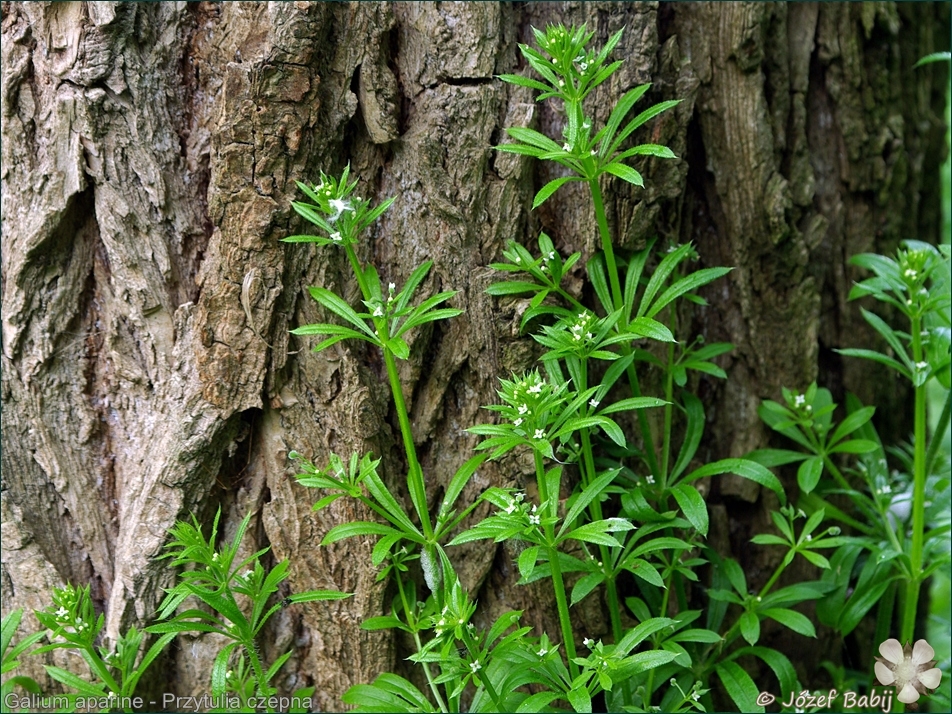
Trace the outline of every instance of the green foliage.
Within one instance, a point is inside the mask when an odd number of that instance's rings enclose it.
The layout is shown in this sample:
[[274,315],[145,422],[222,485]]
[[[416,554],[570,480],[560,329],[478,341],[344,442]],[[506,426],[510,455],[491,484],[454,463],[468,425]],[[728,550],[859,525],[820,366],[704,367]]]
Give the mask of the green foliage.
[[[532,204],[537,209],[569,182],[584,182],[590,191],[602,249],[583,266],[596,298],[586,306],[562,284],[582,259],[580,251],[563,258],[545,232],[538,237],[539,257],[513,240],[491,266],[508,277],[488,287],[490,296],[529,298],[519,327],[541,346],[540,368],[500,379],[499,403],[485,406],[495,419],[467,430],[481,438],[474,456],[459,467],[432,513],[395,359],[410,357],[409,330],[463,314],[448,304],[456,291],[429,292],[431,260],[414,269],[400,290],[358,259],[355,246],[395,200],[374,204],[358,196],[349,170],[298,187],[307,199],[291,205],[318,233],[283,240],[343,250],[362,296],[358,307],[323,285],[308,289],[328,321],[297,327],[294,336],[320,338],[315,353],[346,340],[363,341],[383,354],[406,459],[409,506],[387,487],[372,454],[327,455],[322,469],[294,450],[298,484],[321,491],[315,510],[352,498],[377,518],[337,524],[324,535],[323,546],[356,537],[375,539],[370,564],[392,585],[389,612],[364,620],[363,630],[399,629],[415,643],[408,660],[422,669],[428,691],[391,672],[349,689],[342,701],[359,712],[591,711],[600,696],[609,711],[708,711],[727,696],[740,711],[764,711],[744,661],[761,660],[786,694],[801,690],[789,657],[760,643],[765,621],[816,639],[816,625],[797,608],[814,603],[818,621],[845,636],[877,607],[877,641],[885,640],[897,597],[904,641],[912,638],[920,585],[949,564],[950,455],[942,439],[950,420],[950,249],[910,240],[893,258],[864,253],[851,263],[874,274],[855,285],[850,299],[872,297],[909,321],[908,331],[891,328],[886,318],[861,307],[863,317],[885,341],[888,350],[842,349],[840,354],[877,361],[909,380],[915,392],[915,433],[909,446],[884,448],[872,422],[875,411],[848,394],[842,419],[829,391],[813,383],[802,393],[782,389],[783,403],[765,399],[758,412],[766,425],[799,448],[760,449],[744,457],[697,463],[707,415],[694,389],[701,380],[728,379],[718,359],[734,346],[682,333],[690,305],[707,305],[697,291],[731,272],[728,267],[691,268],[698,255],[691,244],[661,247],[651,238],[642,250],[616,255],[600,190],[610,176],[642,188],[643,176],[626,162],[634,157],[677,158],[665,145],[634,143],[639,129],[679,103],[664,100],[630,116],[651,85],[636,86],[620,96],[603,126],[595,127],[592,93],[623,64],[609,59],[623,32],[617,32],[602,49],[588,48],[594,32],[559,25],[533,31],[539,48],[519,45],[533,77],[505,73],[500,80],[535,90],[565,116],[559,140],[525,127],[506,128],[511,142],[495,149],[559,164],[561,175],[538,189]],[[2,620],[3,675],[16,668],[19,656],[47,636],[35,654],[62,648],[78,652],[93,674],[91,683],[60,667],[46,666],[49,675],[70,690],[70,702],[92,695],[122,709],[145,671],[178,633],[217,633],[227,640],[213,661],[211,695],[232,695],[228,709],[248,709],[252,698],[277,695],[273,681],[292,651],[263,662],[259,640],[271,616],[293,603],[345,599],[350,594],[321,589],[278,598],[291,566],[286,560],[266,568],[267,548],[241,557],[241,543],[252,515],[245,516],[230,543],[218,544],[220,510],[207,537],[197,519],[175,524],[164,557],[180,575],[159,606],[156,623],[141,631],[131,627],[108,651],[102,644],[103,615],[96,616],[88,588],[53,589],[53,606],[35,614],[46,630],[10,646],[23,613],[15,611]],[[477,627],[477,604],[460,582],[450,556],[456,546],[481,540],[515,543],[519,583],[550,582],[561,630],[556,638],[523,621],[524,612],[505,612],[486,628]],[[712,523],[701,482],[733,473],[768,489],[781,507],[770,513],[773,528],[750,539],[756,547],[777,549],[776,567],[758,590],[738,563],[705,544]],[[467,504],[459,500],[483,463],[511,454],[526,456],[534,466],[538,499],[517,488],[491,487]],[[595,593],[604,595],[611,621],[610,635],[576,644],[571,609]],[[944,389],[945,406],[927,446],[926,387]],[[780,586],[780,578],[798,558],[819,571],[819,579]],[[798,497],[792,503],[772,468],[797,464]],[[4,697],[17,686],[38,693],[32,679],[14,676],[3,683]],[[841,690],[853,686],[843,670],[824,663]],[[644,394],[639,380],[648,373],[658,393]],[[946,52],[919,61],[948,60]]]
[[[218,697],[229,692],[239,695],[242,705],[252,696],[272,697],[278,692],[270,683],[292,652],[286,652],[265,670],[257,639],[268,620],[283,607],[294,603],[347,598],[349,594],[336,591],[318,590],[296,593],[269,606],[283,581],[288,577],[289,561],[281,561],[267,571],[260,560],[268,551],[267,547],[239,560],[240,545],[251,518],[250,513],[242,520],[231,542],[216,547],[220,509],[213,522],[210,535],[206,539],[196,518],[192,516],[192,523],[180,521],[169,531],[173,539],[166,547],[169,552],[161,557],[171,559],[172,567],[184,567],[178,585],[169,589],[159,608],[158,620],[167,620],[148,627],[146,631],[170,639],[179,633],[214,632],[232,641],[221,649],[215,660],[212,673],[212,697]],[[206,606],[181,609],[191,598]],[[235,677],[230,662],[237,659],[239,676]]]

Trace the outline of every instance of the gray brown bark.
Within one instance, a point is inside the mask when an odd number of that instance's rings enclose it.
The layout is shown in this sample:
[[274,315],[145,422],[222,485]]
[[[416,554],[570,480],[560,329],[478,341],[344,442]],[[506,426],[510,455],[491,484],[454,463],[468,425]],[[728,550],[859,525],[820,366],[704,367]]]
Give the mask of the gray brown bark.
[[[530,25],[589,23],[602,41],[623,25],[627,32],[614,54],[627,63],[597,94],[599,121],[617,96],[635,84],[654,82],[647,101],[684,100],[650,127],[650,140],[670,145],[681,160],[640,164],[648,189],[607,183],[609,212],[621,250],[641,247],[648,237],[696,242],[703,264],[737,266],[706,293],[711,306],[682,317],[697,333],[738,346],[725,363],[730,381],[698,385],[711,421],[704,456],[736,456],[767,442],[755,411],[760,400],[818,379],[840,396],[848,389],[886,404],[902,395],[872,386],[861,366],[838,360],[831,349],[869,338],[846,299],[852,276],[845,259],[859,251],[892,249],[903,237],[934,239],[938,232],[937,168],[942,151],[945,69],[911,67],[949,36],[947,4],[577,3],[306,3],[3,3],[2,182],[3,609],[46,607],[51,585],[91,582],[110,634],[149,620],[172,574],[159,556],[169,526],[192,510],[207,520],[222,503],[227,533],[249,509],[256,513],[255,542],[292,561],[291,589],[334,588],[358,593],[346,602],[290,607],[272,630],[271,654],[295,647],[280,683],[282,690],[314,683],[320,709],[338,709],[340,693],[392,666],[406,654],[388,635],[362,632],[358,623],[388,605],[385,585],[375,584],[368,542],[318,546],[330,527],[359,514],[343,500],[315,515],[313,494],[295,484],[286,453],[295,448],[321,463],[330,451],[382,455],[387,481],[397,488],[404,466],[380,357],[358,346],[341,345],[317,355],[287,330],[321,318],[304,289],[319,283],[358,298],[342,256],[328,250],[281,244],[278,239],[303,229],[290,207],[295,183],[351,165],[364,197],[398,200],[360,250],[398,285],[425,258],[436,262],[427,290],[454,289],[465,316],[417,334],[403,373],[431,499],[476,445],[464,428],[487,419],[498,377],[531,365],[535,344],[518,334],[519,301],[494,301],[483,294],[494,273],[487,266],[510,238],[530,245],[544,228],[563,252],[596,250],[594,218],[582,187],[572,183],[535,214],[528,207],[551,169],[490,150],[509,125],[535,126],[557,137],[562,119],[528,92],[493,79],[520,66],[516,42],[531,42]],[[544,589],[515,587],[511,553],[473,546],[455,552],[462,575],[490,620],[499,609],[525,609],[527,620],[557,631]],[[747,482],[724,480],[710,494],[721,547],[738,549],[763,517],[745,515],[761,495]],[[205,692],[216,643],[199,638],[181,642],[157,686],[186,694]],[[490,484],[525,483],[532,464],[505,460],[482,469],[464,499]],[[606,626],[595,598],[582,615],[588,633]],[[906,425],[888,417],[881,426],[895,434]]]

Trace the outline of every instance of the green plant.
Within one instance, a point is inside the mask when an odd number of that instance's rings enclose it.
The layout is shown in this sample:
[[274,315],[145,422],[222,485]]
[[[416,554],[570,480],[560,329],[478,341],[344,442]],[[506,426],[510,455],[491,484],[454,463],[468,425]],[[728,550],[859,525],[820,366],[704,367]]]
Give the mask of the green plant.
[[[860,308],[864,318],[887,343],[888,352],[852,348],[839,350],[842,355],[876,361],[908,380],[914,392],[914,432],[911,445],[885,448],[872,425],[873,407],[865,407],[851,394],[846,399],[847,416],[836,427],[831,419],[836,407],[828,390],[812,385],[802,395],[783,389],[786,406],[766,400],[759,411],[765,423],[809,452],[765,448],[749,456],[768,467],[799,462],[798,479],[801,492],[798,505],[810,512],[826,512],[858,534],[838,546],[822,579],[830,591],[816,609],[820,620],[845,635],[850,633],[870,610],[877,608],[876,642],[892,638],[892,617],[898,598],[899,636],[904,643],[914,640],[921,585],[951,562],[948,546],[950,495],[947,432],[950,414],[950,338],[949,245],[935,246],[908,240],[894,258],[873,254],[856,255],[850,262],[875,274],[853,286],[850,299],[872,297],[906,319],[909,331],[894,329],[876,313]],[[931,436],[927,432],[926,408],[930,384],[944,393],[942,410]],[[846,496],[856,509],[850,514],[835,506],[830,498]],[[855,466],[845,469],[836,459],[856,455]],[[889,470],[888,456],[901,468]]]
[[[19,642],[11,648],[12,641],[21,621],[23,612],[20,608],[12,611],[2,619],[2,625],[0,625],[0,653],[2,653],[2,667],[0,673],[7,675],[20,664],[17,658],[33,645],[44,637],[44,632],[33,633]],[[7,702],[7,696],[13,692],[15,687],[19,686],[31,693],[36,694],[40,693],[39,685],[32,678],[24,676],[15,676],[5,680],[0,688],[0,700]]]
[[[361,711],[461,711],[535,711],[564,701],[577,711],[591,711],[593,697],[604,696],[610,711],[645,711],[658,704],[666,711],[687,711],[714,706],[709,681],[714,674],[739,708],[756,708],[757,685],[735,660],[748,655],[762,659],[790,692],[797,684],[792,665],[782,653],[758,645],[760,621],[767,617],[809,637],[814,628],[793,606],[822,596],[830,587],[825,581],[778,588],[780,574],[797,556],[828,566],[819,550],[842,544],[835,527],[822,527],[823,512],[814,513],[795,536],[794,523],[802,514],[786,507],[774,518],[782,535],[757,542],[786,549],[781,565],[757,595],[750,595],[740,566],[705,547],[710,515],[696,482],[720,474],[735,473],[773,490],[783,505],[787,498],[778,480],[763,464],[735,457],[693,467],[706,422],[702,402],[689,390],[699,374],[727,378],[715,360],[733,347],[678,335],[686,303],[706,304],[696,290],[730,272],[727,268],[688,269],[688,262],[698,257],[690,244],[657,251],[654,239],[631,255],[615,255],[600,184],[611,175],[640,187],[642,175],[624,162],[635,156],[674,158],[669,148],[654,144],[628,145],[637,129],[678,102],[660,102],[627,121],[631,108],[650,88],[647,84],[623,94],[604,126],[595,131],[585,99],[621,65],[607,60],[621,33],[598,52],[587,49],[592,35],[583,28],[551,27],[535,33],[541,49],[520,48],[542,80],[503,74],[504,81],[540,90],[539,100],[553,98],[567,119],[562,144],[529,128],[509,128],[513,142],[496,149],[555,162],[571,173],[545,185],[534,198],[536,208],[569,181],[585,182],[592,196],[602,249],[585,265],[597,299],[593,310],[563,287],[563,279],[582,256],[561,257],[546,234],[539,236],[540,257],[513,241],[493,267],[512,276],[488,289],[493,296],[531,295],[522,324],[543,347],[542,368],[501,380],[496,422],[469,429],[484,439],[450,482],[435,516],[429,512],[395,361],[410,355],[403,334],[424,322],[455,317],[460,311],[441,306],[456,293],[446,290],[414,304],[415,295],[431,269],[429,261],[413,272],[399,292],[392,282],[384,292],[375,267],[361,265],[353,248],[363,230],[391,205],[391,198],[376,207],[357,197],[347,168],[339,179],[322,174],[318,186],[298,185],[309,201],[292,204],[322,235],[296,235],[284,240],[344,248],[366,308],[359,312],[327,288],[310,288],[311,297],[344,323],[321,322],[296,328],[293,334],[324,336],[315,352],[344,339],[358,339],[382,350],[404,445],[412,513],[386,487],[372,455],[330,456],[322,468],[295,451],[300,484],[326,491],[315,509],[345,496],[357,499],[381,519],[340,524],[327,533],[324,544],[355,536],[377,537],[371,560],[396,586],[390,614],[366,620],[365,629],[397,628],[410,634],[432,698],[392,672],[350,690],[343,699]],[[559,615],[560,644],[545,633],[532,637],[519,612],[504,613],[485,634],[471,623],[476,606],[460,585],[449,556],[451,547],[479,539],[522,541],[516,563],[523,582],[550,579]],[[456,503],[478,466],[514,450],[531,454],[539,502],[516,489],[492,487],[468,506]],[[610,641],[575,640],[570,608],[600,588],[604,590],[612,625]],[[581,483],[563,507],[559,498],[568,465],[578,469]],[[638,371],[655,370],[662,394],[642,394]],[[460,533],[459,528],[482,501],[497,510]],[[638,586],[623,604],[617,578],[631,572]],[[696,569],[714,563],[712,588],[701,587]],[[628,438],[618,419],[635,419],[641,439]],[[430,595],[417,597],[416,560]],[[706,624],[696,626],[703,613],[690,604],[710,599]],[[653,433],[646,411],[659,410],[659,436]],[[623,605],[638,624],[624,624]]]
[[53,604],[44,611],[35,611],[35,615],[45,628],[50,644],[32,650],[31,654],[40,654],[57,649],[76,650],[88,667],[93,678],[91,683],[71,671],[52,665],[44,666],[50,677],[72,690],[65,698],[75,706],[79,702],[97,702],[102,709],[116,707],[124,711],[133,711],[135,689],[140,678],[173,637],[168,635],[159,638],[142,654],[143,632],[133,627],[119,637],[111,649],[100,644],[105,616],[95,614],[89,587],[79,588],[69,584],[64,589],[53,588]]
[[[263,661],[258,639],[268,620],[283,607],[295,603],[347,598],[350,594],[326,590],[316,590],[293,594],[282,600],[272,602],[281,584],[288,576],[289,561],[281,561],[267,571],[259,560],[270,550],[265,548],[239,560],[239,548],[251,517],[250,512],[241,522],[231,542],[216,548],[220,510],[216,515],[207,540],[194,516],[192,524],[180,520],[169,532],[173,539],[166,547],[170,552],[161,557],[172,559],[171,567],[184,566],[179,583],[169,590],[159,609],[158,620],[167,620],[150,626],[144,631],[161,635],[153,650],[179,633],[194,632],[217,633],[232,641],[219,651],[213,665],[211,679],[212,697],[219,698],[230,692],[238,695],[238,709],[255,708],[261,703],[269,711],[275,711],[274,697],[278,691],[270,683],[293,652],[288,650],[269,665]],[[207,608],[191,607],[175,614],[192,597]],[[292,697],[301,698],[310,696],[314,689],[297,690]]]

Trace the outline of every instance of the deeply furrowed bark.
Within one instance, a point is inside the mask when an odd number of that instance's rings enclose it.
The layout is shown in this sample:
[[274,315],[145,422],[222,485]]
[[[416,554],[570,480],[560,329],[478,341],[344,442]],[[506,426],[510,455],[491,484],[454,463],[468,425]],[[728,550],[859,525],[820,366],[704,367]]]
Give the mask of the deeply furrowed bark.
[[[579,3],[167,3],[3,3],[2,190],[3,609],[46,607],[52,585],[91,582],[110,635],[149,622],[173,574],[159,556],[169,527],[192,510],[208,520],[221,503],[226,536],[248,510],[256,512],[253,548],[270,543],[276,559],[291,558],[291,591],[328,587],[357,593],[350,600],[284,609],[264,642],[268,657],[295,648],[277,684],[284,691],[315,683],[318,708],[335,710],[345,688],[400,664],[406,645],[386,634],[362,632],[358,623],[390,607],[386,585],[376,583],[367,541],[318,547],[331,526],[364,514],[342,499],[317,514],[309,509],[317,496],[296,485],[286,454],[294,448],[321,464],[329,453],[372,452],[383,459],[384,479],[399,492],[405,466],[381,358],[362,346],[342,344],[318,354],[287,330],[322,318],[305,287],[321,284],[358,300],[345,259],[331,250],[278,243],[304,228],[290,207],[295,185],[350,163],[364,197],[398,200],[362,243],[361,256],[399,285],[423,259],[436,262],[426,290],[454,289],[465,316],[416,333],[402,375],[432,502],[477,441],[462,430],[489,417],[498,377],[531,366],[536,344],[517,333],[524,301],[490,299],[483,291],[495,278],[488,265],[511,238],[531,246],[544,229],[563,253],[597,250],[597,231],[584,185],[566,186],[537,213],[529,210],[535,190],[553,177],[552,167],[491,151],[508,126],[534,126],[557,138],[563,119],[528,90],[503,84],[494,75],[523,70],[516,43],[532,43],[529,25],[588,23],[599,41],[626,27],[614,55],[627,62],[595,95],[596,121],[604,121],[617,97],[635,84],[654,83],[643,103],[678,98],[683,102],[651,124],[643,139],[672,146],[679,161],[644,161],[645,191],[616,181],[603,184],[619,251],[642,247],[649,237],[696,244],[703,264],[737,267],[703,293],[711,305],[680,317],[695,333],[738,346],[724,363],[729,381],[699,383],[710,425],[699,459],[738,456],[768,441],[755,411],[760,400],[817,379],[841,399],[847,389],[880,406],[879,426],[888,434],[904,436],[900,390],[831,350],[875,343],[846,297],[855,275],[845,261],[856,252],[892,250],[902,238],[936,239],[939,222],[937,170],[942,153],[945,66],[911,67],[948,37],[947,4]],[[512,552],[473,545],[452,553],[487,622],[510,608],[552,634],[559,630],[546,587],[516,587]],[[724,479],[708,486],[716,546],[735,553],[766,520],[766,501],[750,481]],[[218,642],[183,638],[154,683],[155,690],[204,694]],[[472,499],[487,485],[526,484],[532,462],[506,458],[482,469],[461,498]],[[579,606],[579,631],[593,637],[609,628],[595,596]],[[769,554],[742,561],[753,583],[770,567]],[[35,657],[24,669],[50,685]],[[577,270],[571,287],[587,295],[583,271]]]

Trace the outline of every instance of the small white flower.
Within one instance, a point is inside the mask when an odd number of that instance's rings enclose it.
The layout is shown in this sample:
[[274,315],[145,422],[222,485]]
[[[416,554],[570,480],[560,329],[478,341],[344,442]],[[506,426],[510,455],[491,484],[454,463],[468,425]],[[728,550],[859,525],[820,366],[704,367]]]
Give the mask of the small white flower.
[[590,153],[592,156],[596,156],[598,152],[597,149],[593,148],[594,149],[591,149]]
[[528,388],[528,393],[540,394],[542,390],[542,382],[537,382]]
[[516,502],[521,502],[525,499],[525,494],[520,492],[520,493],[515,494],[514,498]]
[[226,680],[229,679],[231,679],[233,675],[233,671],[231,670],[227,670],[226,673]]
[[212,557],[212,561],[216,563],[219,559],[219,554],[216,552],[215,552]]
[[529,517],[529,521],[530,525],[539,525],[540,523],[540,517],[537,515],[530,515]]
[[941,680],[941,670],[935,667],[934,650],[925,640],[919,639],[912,648],[907,644],[904,648],[897,639],[888,639],[880,645],[879,650],[883,657],[877,659],[874,669],[878,681],[884,685],[894,684],[898,693],[897,700],[906,704],[916,702],[927,689],[932,690],[938,688]]
[[523,404],[518,407],[518,412],[520,415],[524,415],[528,413],[529,410],[528,405]]
[[701,695],[696,691],[691,694],[692,698],[695,702],[699,702]]
[[524,420],[520,417],[519,417],[514,420],[514,426],[520,426],[523,422]]
[[441,626],[445,626],[446,622],[445,623],[445,618],[441,618],[438,622],[437,625],[443,627]]
[[582,335],[577,333],[573,335],[573,339],[576,341],[580,341],[582,336],[580,336]]
[[808,534],[805,539],[807,543],[812,541],[812,535]]
[[541,429],[536,429],[534,435],[533,439],[543,439],[545,435],[543,430]]
[[593,409],[598,407],[600,403],[598,399],[592,398],[589,402],[590,407],[594,408]]
[[548,652],[544,647],[541,647],[539,651],[535,654],[540,657],[544,657]]
[[336,222],[345,211],[352,211],[354,210],[350,202],[342,199],[332,199],[328,202],[334,212],[328,219],[331,223]]
[[805,395],[796,395],[794,402],[796,407],[803,406],[805,403]]
[[880,489],[880,493],[884,495],[892,493],[891,492],[891,488],[892,487],[887,484]]
[[555,251],[550,251],[547,255],[547,259],[550,260],[554,260],[556,256],[556,255]]
[[593,339],[593,333],[589,332],[586,333],[586,338],[590,340]]
[[920,371],[924,371],[928,370],[929,365],[926,361],[916,362],[915,365],[916,369]]
[[467,629],[472,632],[473,631],[475,630],[475,624],[473,623],[468,623],[467,625]]
[[341,234],[338,232],[334,232],[330,234],[330,239],[335,242],[341,242],[342,238],[341,239]]
[[395,286],[396,287],[394,282],[390,282],[388,286],[388,290],[391,292],[393,292],[395,290]]
[[914,280],[917,276],[918,275],[916,270],[910,268],[905,270],[904,275],[906,277]]
[[474,674],[482,668],[481,665],[478,660],[477,660],[469,664],[472,673]]
[[459,625],[461,626],[466,624],[466,622],[465,618],[460,618],[458,622]]
[[568,143],[564,143],[562,147],[562,150],[566,152],[570,152],[571,151],[571,147]]
[[585,638],[583,641],[583,645],[588,648],[591,649],[594,645],[595,643],[593,639],[589,638]]
[[513,502],[509,504],[509,506],[504,510],[508,514],[512,514],[517,508],[517,506],[515,502]]
[[61,606],[54,614],[56,615],[58,619],[63,619],[67,614],[68,616],[68,611],[63,607]]
[[655,477],[651,474],[650,474],[646,476],[646,480],[648,484],[654,484],[655,482]]
[[559,80],[559,87],[564,87],[565,85],[565,84],[564,80]]
[[587,70],[588,66],[588,63],[586,62],[581,62],[580,67],[580,68],[583,72]]
[[591,123],[587,120],[583,122],[582,127],[582,128],[586,130],[591,128]]
[[382,317],[384,316],[384,312],[383,307],[379,305],[375,307],[373,314],[374,317]]

